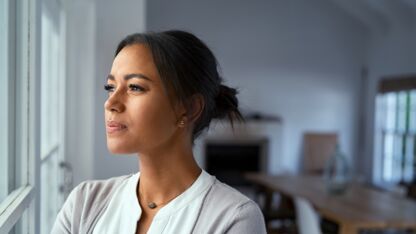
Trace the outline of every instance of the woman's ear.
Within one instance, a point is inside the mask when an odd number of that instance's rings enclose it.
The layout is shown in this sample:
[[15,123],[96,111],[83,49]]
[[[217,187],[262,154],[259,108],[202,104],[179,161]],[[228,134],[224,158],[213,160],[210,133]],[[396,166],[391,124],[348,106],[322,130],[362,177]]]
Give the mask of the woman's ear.
[[195,122],[201,115],[204,109],[205,103],[203,96],[200,94],[195,94],[191,96],[191,100],[188,102],[188,106],[186,115],[188,122]]

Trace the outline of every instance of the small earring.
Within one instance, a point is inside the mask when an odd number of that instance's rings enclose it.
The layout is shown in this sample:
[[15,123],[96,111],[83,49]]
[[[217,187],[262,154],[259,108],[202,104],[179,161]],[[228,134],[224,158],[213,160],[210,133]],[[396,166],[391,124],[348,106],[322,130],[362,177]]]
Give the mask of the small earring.
[[184,119],[183,121],[182,119],[179,124],[180,127],[184,127],[185,123]]

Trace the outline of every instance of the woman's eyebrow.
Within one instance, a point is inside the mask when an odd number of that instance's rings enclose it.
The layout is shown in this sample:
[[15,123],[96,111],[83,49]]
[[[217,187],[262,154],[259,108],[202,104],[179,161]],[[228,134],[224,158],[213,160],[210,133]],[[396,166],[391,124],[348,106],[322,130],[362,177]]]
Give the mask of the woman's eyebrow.
[[[133,74],[128,74],[124,76],[124,79],[127,80],[134,78],[144,79],[149,81],[153,81],[151,79],[143,74],[139,73],[131,73]],[[111,74],[110,73],[107,77],[108,80],[115,80],[115,77]]]

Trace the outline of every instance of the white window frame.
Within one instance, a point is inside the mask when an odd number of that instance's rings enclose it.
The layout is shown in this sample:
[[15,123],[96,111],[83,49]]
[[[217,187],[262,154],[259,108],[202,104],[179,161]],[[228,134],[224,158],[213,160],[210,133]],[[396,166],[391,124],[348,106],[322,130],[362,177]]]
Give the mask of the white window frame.
[[[18,167],[22,168],[19,175],[21,178],[22,185],[9,194],[0,204],[0,233],[8,233],[21,220],[19,229],[26,233],[39,233],[39,217],[37,213],[39,209],[39,182],[40,178],[39,174],[40,156],[40,109],[40,38],[41,26],[40,22],[41,4],[41,0],[3,0],[6,2],[15,4],[20,13],[16,23],[17,34],[20,35],[21,41],[13,40],[22,43],[17,46],[16,55],[18,62],[17,66],[9,66],[10,71],[15,71],[14,80],[18,80],[23,81],[19,84],[23,91],[21,96],[15,98],[25,105],[15,105],[20,108],[16,112],[26,111],[28,118],[19,120],[20,124],[16,129],[17,135],[12,138],[20,140],[17,150],[23,157],[16,161]],[[9,11],[9,19],[16,19],[17,15],[16,11]],[[11,54],[6,60],[14,59]]]
[[[0,142],[5,145],[0,146],[0,165],[2,165],[0,172],[0,201],[6,197],[10,193],[10,189],[13,189],[9,179],[8,178],[11,173],[10,169],[14,168],[14,164],[11,164],[10,154],[11,149],[10,145],[14,145],[12,140],[14,137],[10,135],[10,126],[15,124],[10,122],[14,119],[14,111],[9,103],[11,98],[10,96],[14,97],[14,88],[13,86],[14,80],[8,80],[7,77],[13,75],[11,72],[14,71],[14,58],[12,51],[15,48],[14,43],[14,17],[9,16],[8,12],[14,11],[14,4],[10,3],[6,0],[0,0],[0,31],[5,33],[0,39],[0,75],[2,86],[0,87],[0,91],[3,96],[0,100],[0,104],[6,112],[0,116],[0,129],[3,129],[0,133]],[[0,213],[3,211],[0,205]]]

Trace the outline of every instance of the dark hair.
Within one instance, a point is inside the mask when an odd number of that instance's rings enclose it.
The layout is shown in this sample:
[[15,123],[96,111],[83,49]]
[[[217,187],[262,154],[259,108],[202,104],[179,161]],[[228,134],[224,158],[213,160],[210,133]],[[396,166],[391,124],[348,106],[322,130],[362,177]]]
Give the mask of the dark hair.
[[156,66],[165,89],[175,102],[178,101],[188,107],[190,97],[195,94],[199,94],[203,97],[205,105],[200,117],[196,120],[192,135],[192,141],[194,141],[210,123],[213,118],[223,118],[227,116],[233,127],[233,120],[245,121],[238,108],[237,90],[224,85],[217,69],[218,65],[216,58],[211,51],[199,38],[188,32],[176,30],[169,31],[141,33],[129,35],[120,42],[115,53],[115,57],[124,47],[135,44],[142,44],[148,47],[152,53],[154,62]]

